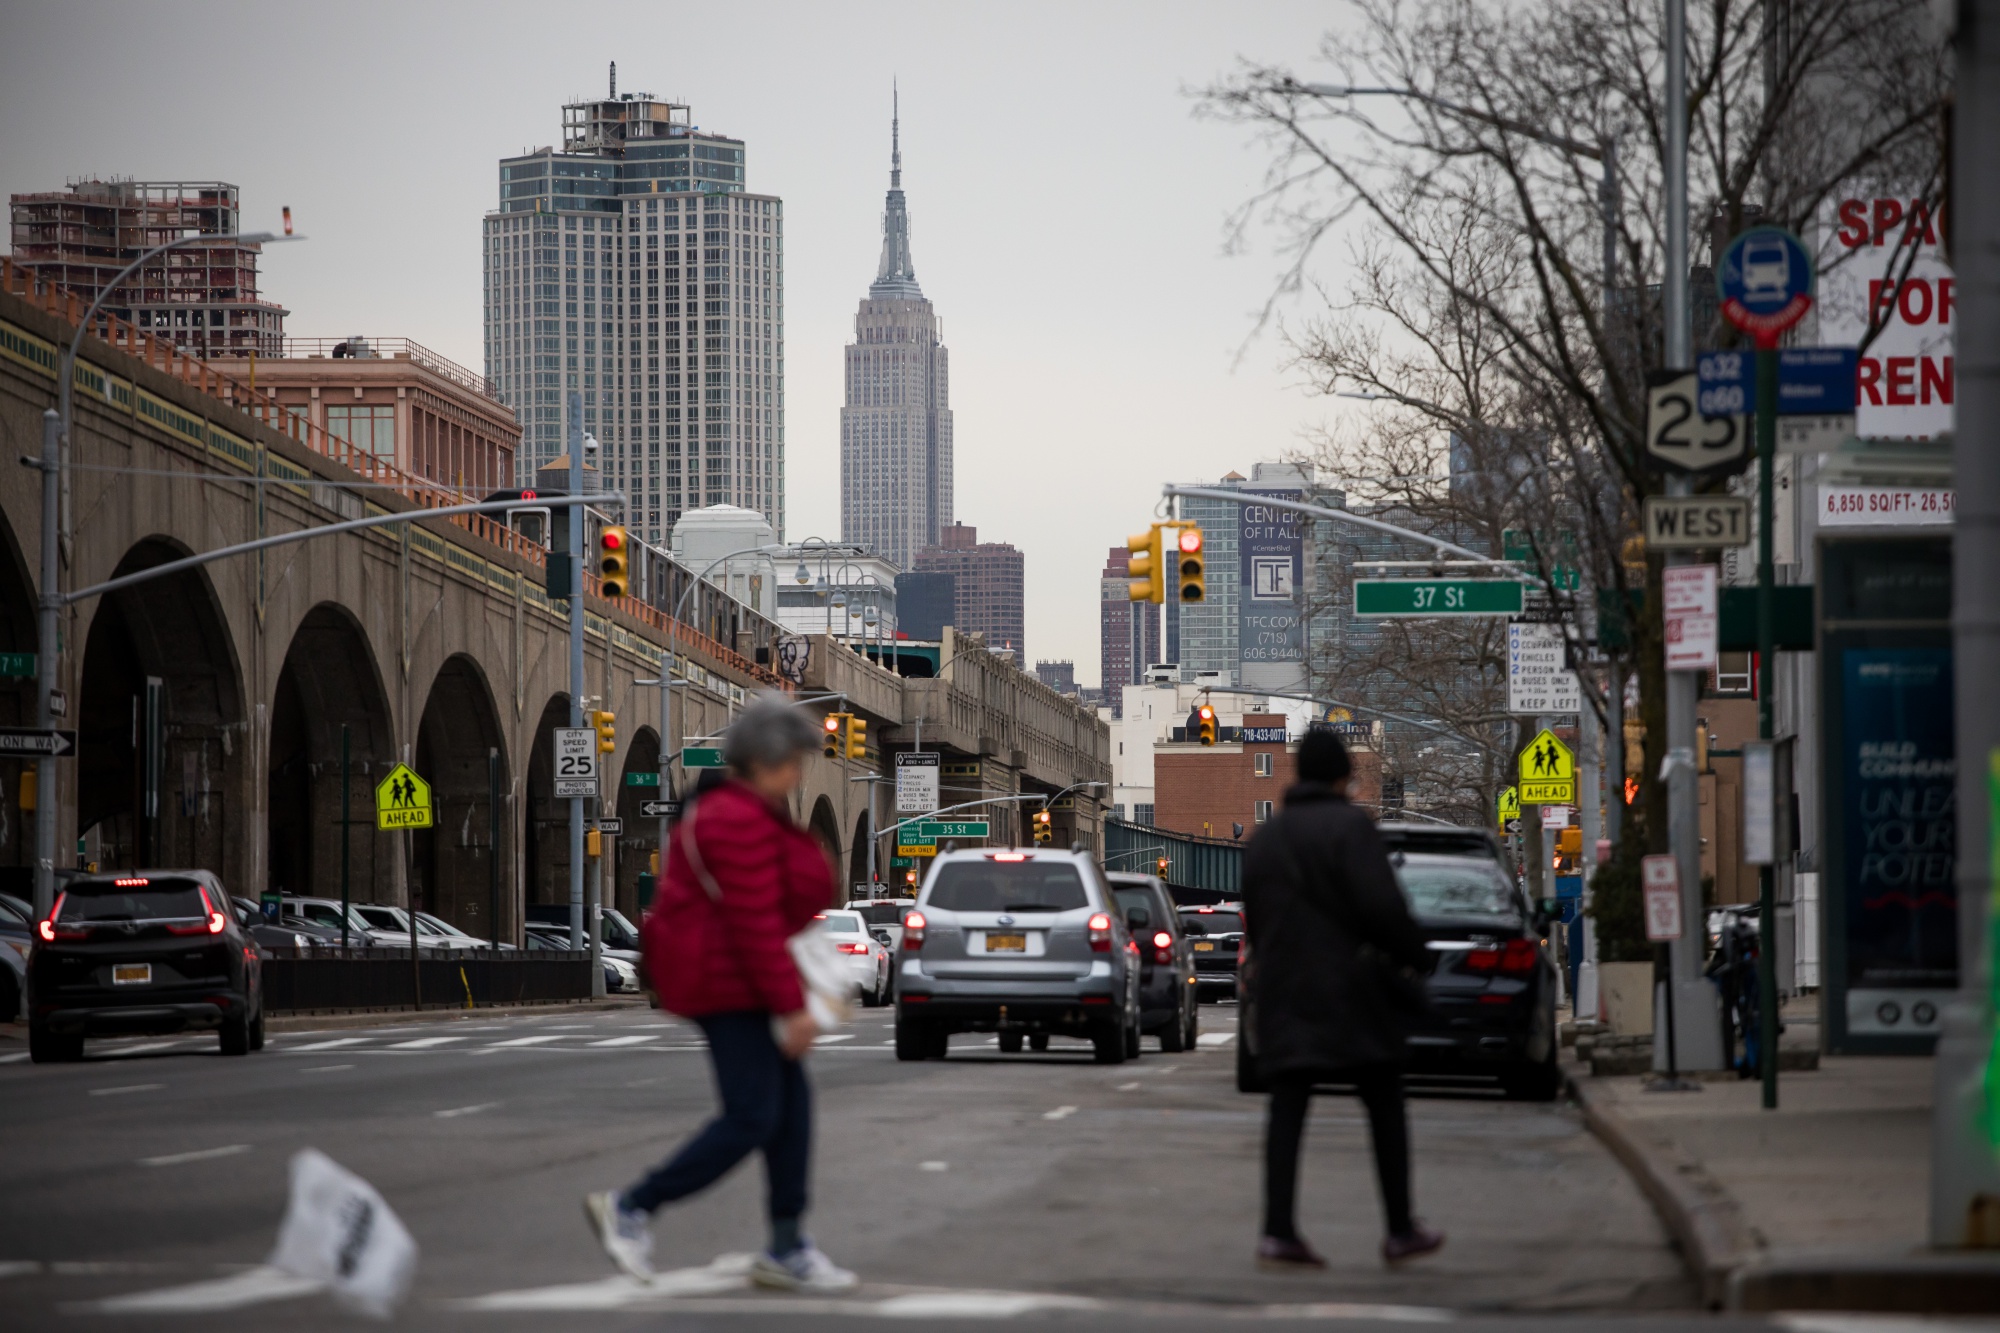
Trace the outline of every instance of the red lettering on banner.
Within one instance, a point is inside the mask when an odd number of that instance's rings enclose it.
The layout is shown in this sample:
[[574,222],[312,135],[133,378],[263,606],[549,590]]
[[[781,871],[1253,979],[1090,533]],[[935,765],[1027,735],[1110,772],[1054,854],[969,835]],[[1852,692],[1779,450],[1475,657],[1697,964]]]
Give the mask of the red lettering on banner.
[[1873,201],[1873,213],[1874,225],[1872,243],[1876,246],[1882,245],[1885,237],[1903,218],[1902,206],[1898,200],[1886,198],[1878,198]]
[[1912,382],[1915,375],[1915,357],[1904,356],[1887,358],[1887,379],[1888,385],[1887,400],[1889,405],[1915,405],[1916,399]]
[[1860,199],[1847,199],[1838,204],[1838,217],[1841,227],[1837,235],[1839,243],[1848,248],[1858,248],[1869,240],[1867,220],[1867,205]]
[[1931,404],[1935,392],[1936,400],[1946,405],[1953,404],[1954,386],[1954,358],[1950,356],[1939,358],[1926,356],[1921,359],[1921,401],[1925,404]]
[[1922,279],[1910,279],[1902,285],[1899,300],[1899,312],[1904,323],[1914,325],[1928,322],[1933,312],[1932,290],[1929,281]]
[[1883,406],[1880,388],[1881,366],[1879,359],[1872,357],[1860,357],[1857,363],[1857,401],[1873,406]]
[[1952,320],[1952,311],[1954,300],[1955,279],[1950,277],[1942,277],[1937,280],[1938,292],[1937,308],[1938,322],[1942,324],[1950,324]]

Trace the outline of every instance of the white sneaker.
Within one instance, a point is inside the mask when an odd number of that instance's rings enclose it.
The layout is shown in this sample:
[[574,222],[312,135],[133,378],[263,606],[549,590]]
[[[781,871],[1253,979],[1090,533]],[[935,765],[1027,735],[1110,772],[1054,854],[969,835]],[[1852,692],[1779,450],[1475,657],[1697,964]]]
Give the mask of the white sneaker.
[[653,1240],[647,1216],[640,1212],[622,1209],[617,1193],[606,1191],[587,1195],[584,1201],[586,1216],[607,1254],[620,1269],[643,1282],[650,1282],[654,1275],[650,1262]]
[[781,1257],[761,1252],[753,1263],[750,1276],[755,1285],[796,1291],[837,1292],[852,1290],[858,1283],[857,1275],[836,1265],[808,1239],[789,1254]]

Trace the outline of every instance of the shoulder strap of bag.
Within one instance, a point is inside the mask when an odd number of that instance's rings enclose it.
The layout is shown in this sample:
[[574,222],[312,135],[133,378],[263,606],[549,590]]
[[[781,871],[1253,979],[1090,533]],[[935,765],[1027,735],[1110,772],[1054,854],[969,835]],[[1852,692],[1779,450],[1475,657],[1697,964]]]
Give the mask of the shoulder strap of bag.
[[680,825],[683,844],[689,863],[705,892],[712,902],[720,903],[722,895],[719,886],[706,866],[699,849],[694,826],[701,802],[697,800],[691,803],[687,817]]

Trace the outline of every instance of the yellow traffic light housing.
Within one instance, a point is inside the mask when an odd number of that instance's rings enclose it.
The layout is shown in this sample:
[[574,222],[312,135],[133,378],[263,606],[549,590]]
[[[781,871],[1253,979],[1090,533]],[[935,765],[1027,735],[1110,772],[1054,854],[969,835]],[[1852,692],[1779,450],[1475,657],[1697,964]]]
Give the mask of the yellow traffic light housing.
[[1163,879],[1167,877],[1170,867],[1170,858],[1163,856],[1157,859],[1156,864],[1156,871],[1159,877]]
[[866,757],[866,739],[867,724],[865,720],[853,715],[846,715],[845,721],[844,744],[846,757],[851,760],[860,760]]
[[1135,534],[1128,538],[1129,566],[1128,598],[1132,601],[1164,603],[1166,583],[1162,561],[1163,530],[1161,524],[1153,524],[1146,533]]
[[1179,599],[1182,603],[1205,601],[1205,558],[1203,533],[1198,524],[1182,524],[1178,526],[1175,544],[1177,549]]
[[585,830],[585,854],[587,858],[596,859],[602,857],[602,835],[600,829],[593,827]]
[[594,711],[591,716],[592,724],[597,733],[597,746],[600,753],[613,753],[616,748],[615,715],[612,711]]
[[1197,739],[1203,746],[1213,746],[1217,740],[1217,729],[1215,709],[1211,706],[1203,703],[1196,711],[1197,717]]
[[600,549],[599,572],[602,594],[607,598],[625,597],[629,592],[629,538],[625,526],[608,525],[601,530],[599,538]]
[[843,729],[843,721],[846,715],[839,713],[829,713],[824,720],[823,752],[826,757],[837,758],[841,753]]
[[1051,812],[1043,808],[1035,813],[1033,819],[1033,837],[1036,844],[1045,845],[1053,843],[1054,837]]

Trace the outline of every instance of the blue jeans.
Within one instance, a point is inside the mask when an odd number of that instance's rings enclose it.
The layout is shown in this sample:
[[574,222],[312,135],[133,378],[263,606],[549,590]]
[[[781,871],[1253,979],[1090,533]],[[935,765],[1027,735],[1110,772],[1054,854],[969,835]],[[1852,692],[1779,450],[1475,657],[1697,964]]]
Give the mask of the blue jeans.
[[675,1154],[624,1193],[623,1207],[648,1213],[708,1187],[754,1151],[762,1150],[766,1166],[769,1217],[792,1222],[806,1211],[811,1134],[811,1097],[802,1062],[786,1058],[778,1049],[771,1028],[771,1015],[764,1012],[733,1012],[697,1018],[707,1040],[721,1104],[721,1112]]

